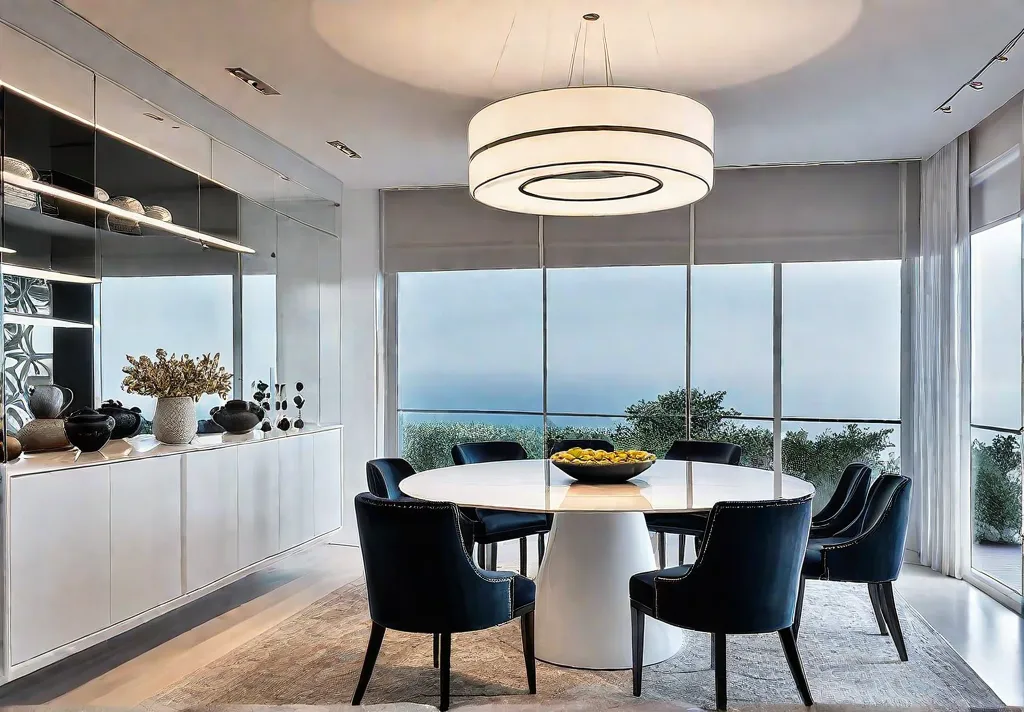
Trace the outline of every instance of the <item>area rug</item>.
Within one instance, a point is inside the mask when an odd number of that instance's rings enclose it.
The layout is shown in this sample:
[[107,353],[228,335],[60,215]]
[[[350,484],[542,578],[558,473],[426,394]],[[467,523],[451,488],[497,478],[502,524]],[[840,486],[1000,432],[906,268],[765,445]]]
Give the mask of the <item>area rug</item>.
[[[900,600],[898,607],[911,660],[901,663],[890,638],[879,635],[865,586],[808,582],[799,646],[814,701],[831,705],[873,705],[951,710],[1001,707],[1001,701],[913,609]],[[266,632],[147,700],[145,707],[180,710],[223,705],[344,705],[351,700],[365,649],[369,627],[364,584],[360,581],[339,589]],[[714,674],[710,667],[710,636],[685,632],[681,652],[665,662],[644,668],[644,697],[632,697],[629,671],[580,671],[537,662],[537,696],[528,696],[517,622],[486,631],[452,636],[452,707],[497,703],[511,705],[542,703],[555,708],[584,706],[588,710],[619,708],[686,707],[714,708]],[[730,706],[745,707],[800,704],[777,635],[730,636],[728,650],[728,690]],[[363,704],[402,703],[437,704],[439,684],[432,662],[432,637],[388,631]]]

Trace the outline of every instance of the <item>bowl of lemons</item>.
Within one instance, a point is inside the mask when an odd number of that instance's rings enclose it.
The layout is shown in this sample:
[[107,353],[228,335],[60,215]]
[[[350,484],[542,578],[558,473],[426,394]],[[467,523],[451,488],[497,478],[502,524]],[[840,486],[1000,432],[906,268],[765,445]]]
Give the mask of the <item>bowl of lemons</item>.
[[639,450],[619,450],[609,451],[578,448],[553,453],[550,460],[556,467],[578,481],[592,484],[611,483],[623,483],[645,471],[653,465],[657,458],[654,454]]

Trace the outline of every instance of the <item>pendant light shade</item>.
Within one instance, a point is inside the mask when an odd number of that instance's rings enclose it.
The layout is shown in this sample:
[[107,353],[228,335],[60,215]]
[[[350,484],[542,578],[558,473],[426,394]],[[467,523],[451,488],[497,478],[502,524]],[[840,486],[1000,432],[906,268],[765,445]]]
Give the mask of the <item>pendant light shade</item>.
[[714,123],[712,114],[703,104],[684,96],[658,90],[615,86],[582,86],[532,92],[501,100],[479,111],[469,124],[469,190],[475,199],[491,207],[528,214],[570,216],[603,216],[651,212],[683,206],[702,199],[713,186]]

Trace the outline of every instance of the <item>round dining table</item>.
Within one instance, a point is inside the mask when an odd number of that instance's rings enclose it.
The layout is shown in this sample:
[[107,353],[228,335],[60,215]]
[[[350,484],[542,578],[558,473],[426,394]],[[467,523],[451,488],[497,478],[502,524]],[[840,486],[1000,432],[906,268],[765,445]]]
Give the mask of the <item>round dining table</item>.
[[[570,478],[547,460],[520,460],[453,466],[426,471],[404,479],[399,485],[404,494],[420,499],[451,502],[466,507],[553,514],[553,528],[536,580],[535,657],[553,664],[586,669],[625,669],[631,667],[631,631],[628,583],[632,574],[657,568],[644,513],[707,512],[719,501],[756,501],[799,498],[815,492],[811,483],[785,474],[778,483],[770,470],[699,462],[661,460],[625,484],[585,484]],[[658,663],[674,655],[681,648],[681,631],[651,619],[645,625],[644,664]]]

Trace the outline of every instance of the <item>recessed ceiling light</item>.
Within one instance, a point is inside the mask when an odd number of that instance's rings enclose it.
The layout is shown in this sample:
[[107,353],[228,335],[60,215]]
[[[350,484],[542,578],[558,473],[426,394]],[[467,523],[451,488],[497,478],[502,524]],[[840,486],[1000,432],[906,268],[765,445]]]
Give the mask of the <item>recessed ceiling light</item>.
[[940,106],[940,111],[947,114],[951,113],[952,109],[950,105],[946,105],[941,107]]
[[982,81],[978,80],[973,81],[969,82],[968,86],[973,89],[979,91],[984,89],[984,85]]
[[335,148],[343,153],[348,157],[354,159],[359,159],[362,157],[358,153],[339,140],[333,140],[331,141],[327,141],[327,144]]
[[601,16],[597,13],[590,12],[592,13],[587,13],[582,16],[583,19],[587,21],[597,21]]
[[265,96],[276,95],[280,95],[280,92],[275,89],[270,85],[253,75],[243,68],[239,67],[229,67],[225,70],[253,88]]

